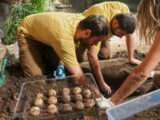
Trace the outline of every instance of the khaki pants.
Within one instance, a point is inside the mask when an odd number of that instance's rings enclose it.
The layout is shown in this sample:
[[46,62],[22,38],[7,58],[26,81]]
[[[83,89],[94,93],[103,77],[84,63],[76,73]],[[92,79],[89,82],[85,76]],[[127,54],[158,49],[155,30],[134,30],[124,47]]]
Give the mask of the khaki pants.
[[37,41],[32,38],[28,35],[23,32],[24,31],[18,30],[17,31],[17,37],[19,48],[20,63],[24,72],[24,75],[29,77],[34,76],[48,75],[52,75],[53,72],[56,68],[59,63],[59,58],[52,48],[51,47]]

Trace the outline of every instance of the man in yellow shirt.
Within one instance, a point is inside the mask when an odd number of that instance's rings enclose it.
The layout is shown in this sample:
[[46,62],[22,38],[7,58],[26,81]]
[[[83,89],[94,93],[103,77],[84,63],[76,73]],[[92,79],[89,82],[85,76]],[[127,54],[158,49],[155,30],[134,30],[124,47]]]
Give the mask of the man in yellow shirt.
[[[97,56],[98,50],[97,43],[102,40],[108,35],[109,31],[109,26],[103,15],[92,15],[85,18],[82,14],[77,14],[58,12],[47,12],[45,13],[34,14],[26,17],[18,28],[17,31],[17,38],[19,46],[20,58],[20,62],[24,71],[25,75],[30,76],[42,75],[48,72],[53,72],[53,69],[56,69],[57,65],[58,65],[60,60],[64,63],[64,65],[71,74],[74,75],[79,83],[85,83],[85,77],[81,69],[76,57],[76,46],[82,47],[88,49],[88,55],[90,64],[94,71],[100,70],[99,66],[100,67]],[[97,71],[100,72],[102,71]]]
[[129,62],[135,64],[139,64],[140,62],[140,61],[134,58],[134,40],[133,35],[130,35],[134,32],[136,24],[135,22],[135,18],[130,13],[129,15],[130,11],[127,5],[121,2],[115,1],[111,1],[113,2],[104,2],[96,4],[92,6],[83,12],[84,17],[85,16],[94,15],[92,14],[97,14],[105,16],[109,23],[110,23],[111,31],[110,37],[102,42],[100,51],[102,55],[105,59],[106,58],[109,56],[110,56],[110,51],[109,47],[107,43],[107,40],[114,35],[120,37],[120,38],[124,36],[126,37],[126,41],[128,52],[128,56]]
[[[140,61],[134,58],[134,39],[132,34],[135,30],[136,26],[136,21],[133,15],[131,15],[129,9],[126,4],[120,2],[114,1],[110,2],[104,2],[96,4],[92,6],[86,10],[82,13],[84,16],[95,15],[101,15],[105,16],[107,22],[108,21],[110,25],[111,32],[106,39],[102,41],[101,45],[100,52],[105,58],[109,56],[110,52],[109,47],[107,43],[110,38],[114,35],[121,38],[124,37],[126,37],[126,42],[128,51],[128,55],[129,63],[135,64],[139,64],[140,62]],[[95,76],[98,81],[97,81],[102,90],[104,90],[106,85],[106,88],[110,89],[110,88],[106,83],[102,77],[98,79],[98,75],[97,77],[95,73]],[[79,55],[79,60],[82,61],[86,59],[85,52],[86,51],[81,51],[80,57]]]

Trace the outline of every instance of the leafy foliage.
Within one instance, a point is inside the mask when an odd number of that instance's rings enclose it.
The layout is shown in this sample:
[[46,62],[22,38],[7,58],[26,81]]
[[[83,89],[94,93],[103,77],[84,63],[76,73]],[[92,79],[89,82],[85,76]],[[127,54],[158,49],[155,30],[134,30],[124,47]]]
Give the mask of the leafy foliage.
[[31,0],[30,2],[26,3],[19,3],[15,4],[12,6],[10,14],[5,22],[4,26],[4,30],[5,36],[3,40],[3,43],[6,44],[11,44],[15,42],[16,40],[16,31],[17,27],[23,19],[25,16],[36,13],[42,12],[44,11],[46,6],[45,7],[45,2],[47,2],[47,0]]

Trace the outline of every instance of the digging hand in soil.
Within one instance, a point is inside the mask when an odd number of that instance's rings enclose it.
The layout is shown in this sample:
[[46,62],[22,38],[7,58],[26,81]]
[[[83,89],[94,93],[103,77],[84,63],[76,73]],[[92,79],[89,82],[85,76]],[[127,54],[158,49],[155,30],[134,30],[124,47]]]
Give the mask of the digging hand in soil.
[[138,65],[142,62],[140,60],[133,58],[129,61],[130,64],[134,65]]
[[102,93],[106,94],[106,92],[109,96],[112,92],[112,91],[109,85],[105,84],[101,85],[100,84],[100,88],[102,92]]

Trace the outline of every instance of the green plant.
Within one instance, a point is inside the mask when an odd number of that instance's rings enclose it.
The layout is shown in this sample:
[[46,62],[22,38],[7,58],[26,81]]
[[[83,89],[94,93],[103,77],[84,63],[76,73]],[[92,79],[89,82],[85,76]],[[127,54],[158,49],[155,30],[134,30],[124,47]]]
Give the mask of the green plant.
[[11,7],[11,11],[10,14],[5,22],[4,27],[4,31],[5,35],[3,41],[4,44],[11,44],[15,42],[16,40],[16,31],[17,27],[23,19],[25,16],[36,13],[42,12],[44,11],[46,6],[45,7],[45,2],[47,2],[47,0],[31,0],[30,2],[26,3],[18,3],[14,5]]

